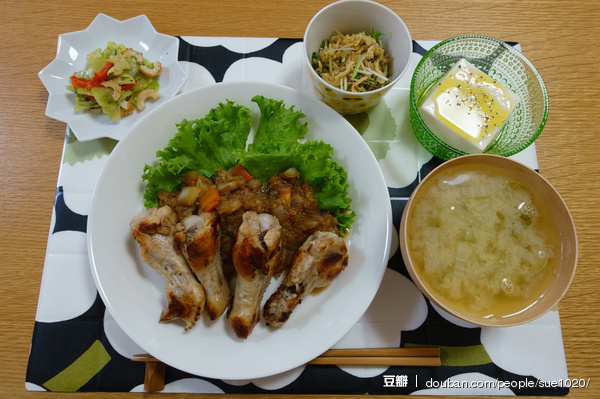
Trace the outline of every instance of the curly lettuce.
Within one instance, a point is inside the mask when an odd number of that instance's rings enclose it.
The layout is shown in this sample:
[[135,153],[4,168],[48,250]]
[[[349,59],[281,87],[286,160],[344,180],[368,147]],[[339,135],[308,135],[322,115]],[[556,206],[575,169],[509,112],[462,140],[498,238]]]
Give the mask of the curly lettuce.
[[178,125],[178,131],[166,148],[157,152],[158,164],[154,167],[146,165],[142,177],[146,182],[145,207],[159,205],[158,192],[162,190],[170,192],[176,191],[181,187],[183,176],[189,171],[195,171],[207,177],[212,176],[218,168],[227,169],[241,163],[254,177],[266,180],[294,166],[308,182],[319,202],[319,208],[328,211],[337,218],[339,231],[345,235],[353,223],[355,215],[350,206],[348,191],[347,172],[332,158],[333,148],[322,141],[304,141],[308,128],[302,121],[305,115],[293,107],[287,108],[283,102],[256,95],[252,100],[260,108],[260,119],[253,142],[246,149],[246,144],[251,126],[251,114],[248,108],[229,101],[220,104],[201,119],[190,121],[184,120]]
[[218,168],[228,169],[240,163],[240,154],[244,151],[251,127],[251,114],[249,108],[227,101],[210,110],[204,118],[195,120],[184,120],[177,125],[178,131],[163,150],[157,151],[158,162],[156,166],[145,165],[142,178],[147,183],[144,195],[145,207],[159,206],[158,192],[162,191],[175,192],[182,186],[182,178],[189,171],[194,171],[208,177],[216,173]]

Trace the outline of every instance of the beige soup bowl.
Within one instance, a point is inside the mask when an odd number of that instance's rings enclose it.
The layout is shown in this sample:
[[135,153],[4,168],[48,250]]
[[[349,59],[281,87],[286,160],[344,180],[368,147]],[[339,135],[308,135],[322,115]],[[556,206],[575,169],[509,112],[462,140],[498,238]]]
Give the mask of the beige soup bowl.
[[[402,215],[400,231],[400,243],[402,256],[407,269],[414,283],[431,302],[447,312],[459,318],[480,326],[508,326],[526,323],[542,316],[554,307],[566,293],[571,283],[575,273],[578,253],[576,230],[571,216],[562,198],[549,182],[538,173],[520,163],[504,157],[487,154],[475,154],[462,156],[446,162],[441,165],[428,174],[411,195]],[[487,165],[498,167],[506,171],[528,187],[533,196],[542,199],[553,212],[554,221],[559,231],[562,254],[556,275],[551,284],[538,302],[534,305],[508,318],[487,319],[466,314],[445,302],[432,288],[425,276],[421,274],[415,266],[415,259],[411,255],[409,247],[410,236],[409,232],[410,217],[419,198],[431,182],[433,177],[451,168],[464,164],[471,171]]]

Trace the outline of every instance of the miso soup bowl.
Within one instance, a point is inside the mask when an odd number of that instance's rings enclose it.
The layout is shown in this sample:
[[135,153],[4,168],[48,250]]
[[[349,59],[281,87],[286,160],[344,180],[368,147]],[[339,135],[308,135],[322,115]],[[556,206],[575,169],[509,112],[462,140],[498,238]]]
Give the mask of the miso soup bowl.
[[[477,154],[458,157],[444,163],[435,169],[424,178],[411,195],[404,210],[401,221],[400,234],[400,243],[402,256],[407,269],[414,283],[431,302],[450,314],[479,326],[493,327],[519,325],[536,319],[547,313],[560,301],[567,291],[575,274],[578,254],[578,244],[575,226],[570,213],[565,203],[559,194],[548,181],[537,172],[518,162],[501,156],[486,154]],[[553,212],[554,221],[559,231],[562,250],[562,254],[557,274],[544,294],[536,304],[507,318],[488,319],[467,314],[447,303],[435,292],[435,288],[420,271],[416,266],[415,260],[410,251],[410,230],[411,216],[414,211],[415,205],[422,197],[426,188],[430,186],[435,176],[459,165],[464,165],[470,170],[477,170],[483,166],[488,165],[495,166],[504,170],[511,174],[527,187],[534,197],[541,198]]]

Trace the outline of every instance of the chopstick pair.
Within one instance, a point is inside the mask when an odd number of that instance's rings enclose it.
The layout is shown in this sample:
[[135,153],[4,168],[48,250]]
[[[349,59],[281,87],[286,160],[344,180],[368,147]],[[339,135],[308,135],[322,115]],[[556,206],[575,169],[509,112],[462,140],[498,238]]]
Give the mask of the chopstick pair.
[[441,365],[440,352],[440,347],[416,347],[412,348],[381,348],[347,349],[330,349],[307,364],[332,365],[360,365],[383,366],[408,366],[431,367],[437,367]]
[[[330,349],[308,363],[318,365],[355,365],[378,366],[402,366],[425,367],[437,367],[441,365],[441,361],[440,356],[441,352],[439,347],[416,347],[410,348]],[[148,354],[134,354],[132,361],[146,363],[144,387],[146,392],[151,392],[164,390],[166,365],[159,360]]]

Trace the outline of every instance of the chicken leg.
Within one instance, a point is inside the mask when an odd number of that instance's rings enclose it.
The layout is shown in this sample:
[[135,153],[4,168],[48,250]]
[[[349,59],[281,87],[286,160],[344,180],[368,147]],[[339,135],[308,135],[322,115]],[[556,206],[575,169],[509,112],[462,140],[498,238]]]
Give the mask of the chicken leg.
[[281,254],[281,226],[277,218],[268,214],[259,214],[249,211],[243,214],[243,220],[237,232],[236,241],[233,248],[232,258],[237,274],[233,302],[229,318],[232,328],[238,338],[245,339],[249,336],[260,317],[260,307],[264,293],[270,282],[272,276],[277,267]]
[[213,320],[221,316],[229,304],[230,296],[228,284],[223,272],[222,260],[221,260],[218,219],[215,213],[204,212],[199,215],[189,216],[176,226],[178,231],[175,235],[175,241],[205,290],[206,294],[206,307],[209,318]]
[[308,238],[298,250],[286,277],[278,289],[267,301],[264,308],[263,316],[268,326],[279,327],[286,322],[297,305],[316,288],[327,287],[335,277],[344,270],[348,263],[347,249],[343,239],[332,232],[317,232]]
[[202,313],[205,302],[205,294],[204,290],[190,269],[186,261],[175,246],[174,229],[176,222],[176,215],[169,206],[158,208],[152,208],[139,212],[130,223],[131,231],[135,240],[139,243],[141,256],[144,261],[161,275],[166,281],[166,293],[168,301],[168,307],[162,311],[160,322],[178,318],[183,320],[186,325],[185,330],[192,328]]

